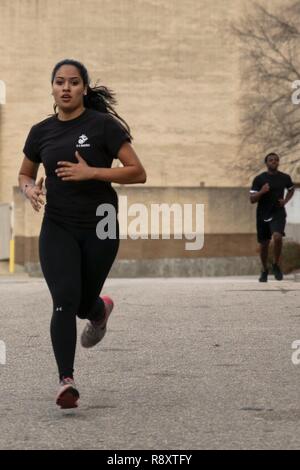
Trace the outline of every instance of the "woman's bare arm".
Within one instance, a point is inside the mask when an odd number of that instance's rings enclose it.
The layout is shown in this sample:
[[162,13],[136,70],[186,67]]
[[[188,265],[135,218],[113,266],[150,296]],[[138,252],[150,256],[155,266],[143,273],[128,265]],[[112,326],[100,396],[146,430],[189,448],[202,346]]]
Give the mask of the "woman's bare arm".
[[42,188],[43,178],[40,178],[39,182],[35,183],[40,163],[33,162],[25,156],[22,162],[18,177],[19,185],[20,188],[24,194],[30,201],[33,208],[37,211],[41,208],[40,204],[45,204],[41,196],[44,195]]
[[135,151],[130,143],[126,142],[121,147],[118,153],[118,158],[124,166],[123,167],[107,168],[90,167],[76,150],[76,157],[79,163],[74,163],[63,161],[58,162],[58,167],[56,171],[57,176],[62,178],[65,181],[76,181],[92,179],[123,184],[146,183],[146,172]]

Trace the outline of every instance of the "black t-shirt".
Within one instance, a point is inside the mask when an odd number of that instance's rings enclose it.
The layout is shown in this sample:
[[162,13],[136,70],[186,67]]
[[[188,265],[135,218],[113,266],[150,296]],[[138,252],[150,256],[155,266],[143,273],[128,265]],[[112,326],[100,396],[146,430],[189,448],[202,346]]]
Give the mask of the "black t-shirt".
[[45,215],[55,221],[88,228],[95,228],[100,219],[96,214],[97,207],[103,203],[111,203],[118,212],[118,200],[116,192],[112,187],[111,183],[97,180],[73,181],[63,181],[56,175],[55,171],[58,167],[57,162],[62,161],[78,162],[75,156],[76,149],[89,166],[110,168],[112,163],[123,143],[132,141],[126,130],[119,121],[109,114],[86,108],[81,115],[71,120],[61,121],[54,115],[40,122],[32,127],[26,140],[23,151],[27,158],[34,162],[40,163],[44,165],[46,177],[46,198]]
[[286,216],[286,212],[284,207],[280,207],[278,200],[284,198],[284,193],[285,189],[291,190],[294,186],[291,177],[283,172],[277,171],[276,173],[272,174],[268,172],[263,172],[254,178],[250,192],[253,194],[259,191],[266,182],[270,185],[270,190],[262,196],[258,202],[257,209],[257,217],[265,220],[269,220],[276,216],[281,215]]

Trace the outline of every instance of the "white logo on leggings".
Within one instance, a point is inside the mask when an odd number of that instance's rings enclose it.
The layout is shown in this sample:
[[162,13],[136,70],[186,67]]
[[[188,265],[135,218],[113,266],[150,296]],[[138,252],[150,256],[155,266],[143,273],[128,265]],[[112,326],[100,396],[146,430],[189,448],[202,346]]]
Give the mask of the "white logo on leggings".
[[63,310],[62,307],[58,307],[57,306],[56,311],[62,311]]

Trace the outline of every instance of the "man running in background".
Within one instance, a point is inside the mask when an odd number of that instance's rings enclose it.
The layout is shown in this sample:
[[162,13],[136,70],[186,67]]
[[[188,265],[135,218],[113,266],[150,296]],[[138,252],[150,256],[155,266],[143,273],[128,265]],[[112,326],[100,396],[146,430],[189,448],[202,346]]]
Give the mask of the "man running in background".
[[[260,245],[260,256],[263,268],[259,280],[261,282],[267,282],[268,278],[268,251],[271,238],[273,237],[274,249],[274,261],[272,266],[274,275],[277,280],[283,280],[283,275],[279,265],[282,248],[282,238],[285,234],[286,214],[285,206],[292,197],[294,193],[294,185],[290,176],[282,172],[278,171],[279,161],[279,156],[275,153],[269,153],[265,158],[265,162],[267,170],[254,178],[250,192],[250,199],[251,203],[258,203],[257,208],[257,238]],[[287,193],[284,198],[285,189],[287,189]]]

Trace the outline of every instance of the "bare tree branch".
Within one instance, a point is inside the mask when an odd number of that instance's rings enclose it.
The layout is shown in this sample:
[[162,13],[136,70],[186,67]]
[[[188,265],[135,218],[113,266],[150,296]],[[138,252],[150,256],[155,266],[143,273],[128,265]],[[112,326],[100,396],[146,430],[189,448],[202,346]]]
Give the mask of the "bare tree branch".
[[294,154],[299,150],[300,154],[300,105],[292,104],[292,83],[296,80],[300,80],[300,57],[298,52],[300,48],[300,1],[289,0],[280,10],[270,11],[258,3],[253,3],[251,13],[247,13],[240,23],[232,25],[233,34],[239,38],[242,49],[243,72],[242,77],[242,97],[240,101],[241,113],[240,152],[247,155],[246,165],[244,158],[241,168],[246,172],[252,172],[260,170],[264,153],[272,150],[277,152],[285,159],[281,162],[289,169],[300,161]]

